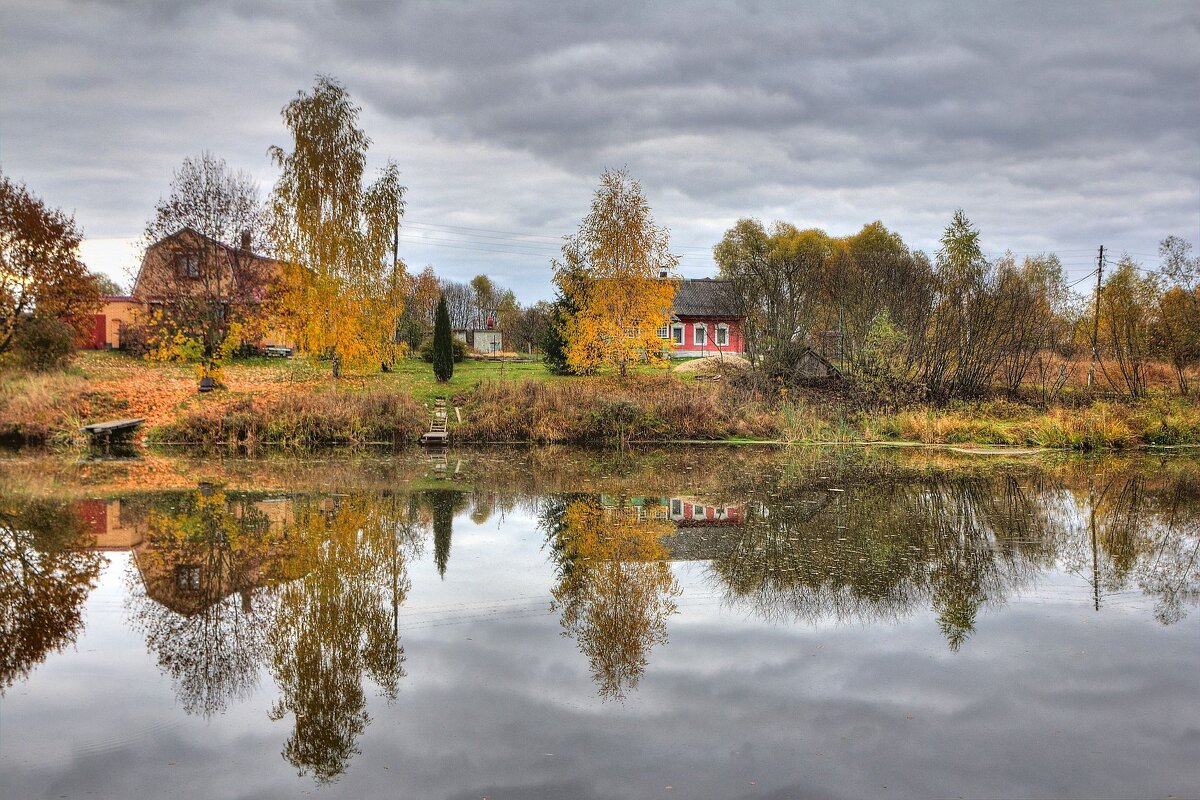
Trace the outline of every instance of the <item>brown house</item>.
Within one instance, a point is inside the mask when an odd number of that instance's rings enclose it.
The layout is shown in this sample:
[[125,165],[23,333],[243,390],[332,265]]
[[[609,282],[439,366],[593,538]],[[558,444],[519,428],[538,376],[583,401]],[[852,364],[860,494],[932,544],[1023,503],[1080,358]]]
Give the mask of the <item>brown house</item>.
[[[273,284],[281,274],[280,262],[254,252],[248,235],[244,235],[240,247],[231,247],[189,228],[185,228],[150,245],[145,251],[131,295],[102,297],[102,310],[96,315],[94,331],[89,347],[96,349],[120,348],[124,343],[122,339],[123,330],[136,323],[138,318],[156,308],[207,298],[218,298],[224,307],[258,305],[266,300]],[[286,346],[288,337],[281,331],[267,329],[257,344],[261,346]]]

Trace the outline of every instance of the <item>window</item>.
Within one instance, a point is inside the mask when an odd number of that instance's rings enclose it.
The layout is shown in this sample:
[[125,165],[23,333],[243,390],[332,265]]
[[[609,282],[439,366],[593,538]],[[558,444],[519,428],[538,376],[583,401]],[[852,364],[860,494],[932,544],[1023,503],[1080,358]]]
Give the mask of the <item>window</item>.
[[193,253],[184,253],[175,255],[175,267],[177,276],[183,278],[199,278],[199,259],[197,255]]
[[657,336],[661,339],[665,340],[670,338],[669,326],[664,324],[657,329]]
[[672,340],[675,345],[683,346],[684,340],[684,329],[682,325],[676,325],[672,327]]
[[201,571],[199,566],[189,565],[180,565],[175,568],[175,573],[176,585],[179,590],[185,592],[196,592],[200,590],[201,578]]
[[707,329],[705,325],[697,322],[694,327],[694,346],[705,346],[707,343]]
[[678,517],[682,517],[683,512],[682,505],[682,500],[678,498],[672,498],[670,501],[670,512],[672,516]]
[[728,346],[729,340],[729,327],[725,324],[719,324],[716,329],[715,338],[715,344],[720,347]]

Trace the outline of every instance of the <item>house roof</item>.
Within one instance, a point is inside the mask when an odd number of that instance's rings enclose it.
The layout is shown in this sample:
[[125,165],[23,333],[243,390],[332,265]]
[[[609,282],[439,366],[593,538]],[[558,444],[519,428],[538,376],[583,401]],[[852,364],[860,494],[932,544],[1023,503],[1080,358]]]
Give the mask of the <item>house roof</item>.
[[168,242],[189,235],[205,241],[222,250],[241,257],[248,257],[256,261],[271,263],[278,263],[275,259],[249,250],[233,247],[197,231],[188,225],[146,246],[133,287],[133,295],[137,297],[149,256],[154,251]]
[[686,279],[681,281],[674,300],[673,313],[677,316],[722,317],[734,318],[743,316],[739,299],[732,280],[707,279]]

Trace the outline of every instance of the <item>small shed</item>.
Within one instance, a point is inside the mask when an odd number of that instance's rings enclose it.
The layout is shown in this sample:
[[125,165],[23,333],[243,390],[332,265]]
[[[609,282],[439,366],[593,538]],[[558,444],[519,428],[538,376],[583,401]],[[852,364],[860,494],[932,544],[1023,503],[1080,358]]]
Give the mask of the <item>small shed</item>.
[[836,379],[841,379],[843,376],[840,370],[831,362],[811,347],[806,346],[800,353],[795,362],[793,373],[797,379],[810,381]]

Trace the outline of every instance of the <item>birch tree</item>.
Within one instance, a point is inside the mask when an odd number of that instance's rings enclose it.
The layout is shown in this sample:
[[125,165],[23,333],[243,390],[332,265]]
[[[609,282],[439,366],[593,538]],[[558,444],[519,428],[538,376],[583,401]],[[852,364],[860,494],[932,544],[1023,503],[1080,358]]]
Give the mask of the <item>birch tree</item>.
[[604,171],[589,212],[575,235],[567,238],[562,250],[562,260],[553,261],[555,283],[576,309],[564,324],[567,364],[574,373],[585,374],[615,367],[625,377],[630,363],[643,359],[653,362],[660,361],[669,344],[658,337],[657,329],[666,324],[679,281],[670,276],[678,265],[678,257],[669,252],[669,231],[656,225],[639,183],[623,171]]
[[319,76],[311,94],[301,91],[281,112],[294,140],[291,152],[274,146],[269,153],[282,172],[272,197],[272,231],[279,257],[285,264],[286,288],[282,298],[282,315],[301,348],[314,356],[330,358],[335,379],[344,365],[355,369],[387,363],[395,356],[396,329],[403,309],[404,267],[397,254],[397,235],[404,208],[405,187],[400,185],[398,167],[390,161],[376,181],[364,190],[362,182],[370,140],[358,125],[360,108],[353,104],[345,88],[330,76]]

